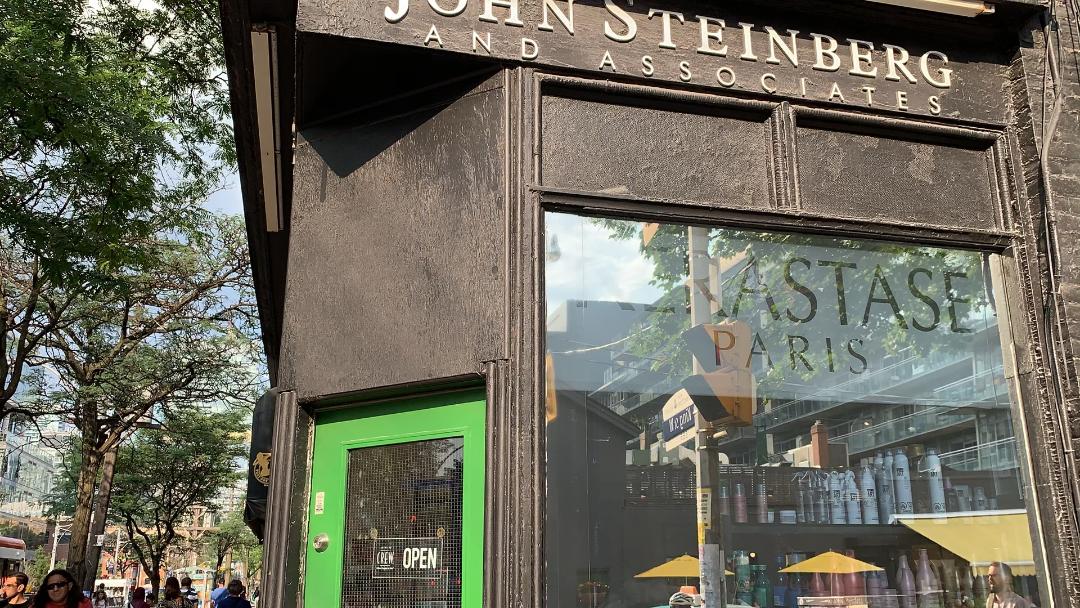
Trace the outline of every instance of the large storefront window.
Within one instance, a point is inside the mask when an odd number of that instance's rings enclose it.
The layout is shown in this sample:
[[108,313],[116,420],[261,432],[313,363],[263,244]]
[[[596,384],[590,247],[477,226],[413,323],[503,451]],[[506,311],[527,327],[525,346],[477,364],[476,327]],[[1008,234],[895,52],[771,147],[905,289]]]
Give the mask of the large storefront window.
[[[799,606],[868,606],[872,608],[983,608],[992,592],[1020,607],[1040,603],[1028,516],[1023,459],[1004,365],[991,278],[992,258],[979,252],[850,239],[590,218],[550,213],[546,215],[547,377],[547,605],[553,608],[587,607],[640,608],[666,605],[675,591],[700,592],[699,534],[718,530],[729,604],[792,608]],[[696,431],[711,426],[712,445],[698,449]]]

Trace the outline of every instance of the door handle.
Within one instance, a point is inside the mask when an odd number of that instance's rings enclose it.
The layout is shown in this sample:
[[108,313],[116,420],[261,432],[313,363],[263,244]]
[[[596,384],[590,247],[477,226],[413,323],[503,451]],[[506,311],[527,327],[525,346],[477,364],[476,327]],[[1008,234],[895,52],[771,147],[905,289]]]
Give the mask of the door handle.
[[320,533],[314,537],[312,542],[314,548],[316,552],[321,552],[325,551],[329,544],[329,536],[325,533]]

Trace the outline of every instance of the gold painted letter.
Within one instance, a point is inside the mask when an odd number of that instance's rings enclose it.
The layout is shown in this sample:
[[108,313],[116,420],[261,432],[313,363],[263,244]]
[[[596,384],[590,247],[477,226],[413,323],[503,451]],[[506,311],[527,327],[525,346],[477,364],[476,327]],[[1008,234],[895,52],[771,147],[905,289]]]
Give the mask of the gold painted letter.
[[776,54],[777,46],[781,51],[793,67],[798,67],[798,62],[796,42],[796,37],[799,32],[794,30],[787,30],[790,36],[791,45],[788,47],[784,39],[772,27],[764,27],[769,37],[769,45],[770,51],[766,62],[772,64],[779,64],[781,63]]
[[852,75],[874,78],[877,74],[877,67],[872,67],[870,70],[863,67],[864,62],[869,67],[872,63],[872,51],[875,49],[873,43],[854,39],[849,39],[851,54],[851,68],[848,73]]
[[[636,22],[631,15],[612,0],[605,0],[605,7],[609,13],[619,19],[626,27],[626,34],[619,34],[614,31],[609,21],[605,20],[604,27],[605,36],[612,40],[619,42],[630,42],[636,37],[637,27]],[[628,0],[628,5],[633,6],[633,0]]]
[[744,53],[740,55],[740,59],[751,61],[757,61],[758,57],[754,54],[752,46],[752,29],[754,24],[740,22],[739,24],[742,29],[743,35]]
[[[840,59],[837,53],[838,43],[835,39],[829,36],[812,33],[810,34],[814,41],[815,62],[812,67],[815,70],[831,72],[837,71],[840,67]],[[830,61],[826,64],[826,57]],[[823,44],[824,40],[828,44]]]
[[947,89],[951,87],[951,78],[952,70],[947,68],[942,67],[937,70],[936,78],[931,74],[928,62],[930,58],[935,58],[940,60],[943,65],[948,65],[948,57],[939,51],[929,51],[920,56],[920,71],[928,83],[935,87],[940,88]]
[[[727,56],[727,45],[723,43],[723,30],[726,26],[724,20],[710,17],[698,16],[700,31],[700,45],[697,49],[698,53],[720,56]],[[714,40],[722,45],[719,48],[713,49],[709,40]],[[717,29],[711,30],[708,28],[710,23],[717,25]]]
[[539,45],[535,40],[528,38],[521,38],[521,58],[524,60],[533,60],[537,58],[539,54]]
[[613,72],[616,72],[617,70],[609,51],[605,51],[605,52],[600,65],[598,69],[603,70],[607,67],[610,67]]
[[687,61],[681,61],[680,64],[680,79],[684,82],[689,82],[692,78],[692,74],[691,70],[690,65]]
[[866,95],[867,105],[872,107],[873,103],[873,93],[877,90],[873,87],[867,85],[860,88]]
[[883,47],[886,51],[886,55],[887,73],[884,79],[892,81],[900,81],[900,72],[907,79],[910,84],[916,84],[917,80],[906,64],[909,59],[909,53],[905,48],[884,43]]
[[459,15],[465,10],[468,0],[458,0],[458,3],[451,9],[446,9],[440,6],[437,0],[428,0],[429,6],[437,13],[443,16],[451,17]]
[[940,103],[938,96],[930,96],[928,99],[929,111],[934,115],[939,115],[942,109]]
[[437,42],[440,48],[443,48],[443,43],[436,27],[434,24],[432,24],[426,37],[424,41],[424,46],[427,46],[429,42],[433,41]]
[[832,101],[837,98],[840,102],[846,103],[846,100],[843,95],[838,84],[837,83],[833,83],[828,100]]
[[479,20],[493,23],[499,23],[498,19],[493,12],[493,8],[496,6],[509,9],[509,16],[503,23],[507,25],[523,27],[524,23],[519,19],[519,11],[518,0],[483,0],[484,4],[484,11],[479,15]]
[[761,88],[768,93],[773,94],[777,92],[776,81],[776,76],[771,73],[764,73],[760,79]]
[[716,73],[716,77],[719,84],[724,87],[730,87],[734,85],[736,80],[735,74],[731,68],[725,67],[720,67]]
[[538,30],[549,31],[555,30],[549,21],[549,16],[552,12],[558,20],[570,35],[574,35],[574,0],[567,0],[567,11],[564,13],[558,6],[555,0],[544,0],[543,5],[543,22],[538,26]]
[[675,49],[676,47],[672,39],[671,17],[676,17],[681,23],[685,23],[684,15],[682,13],[666,10],[650,9],[647,16],[651,20],[653,16],[658,14],[662,16],[662,41],[657,45],[661,48]]
[[479,34],[474,30],[472,33],[472,48],[473,52],[477,52],[479,46],[485,49],[490,56],[491,53],[491,37],[490,32],[486,33],[486,38],[481,38]]
[[384,8],[384,17],[387,22],[392,23],[397,23],[404,19],[409,10],[409,0],[397,0],[397,10],[393,10],[388,6]]

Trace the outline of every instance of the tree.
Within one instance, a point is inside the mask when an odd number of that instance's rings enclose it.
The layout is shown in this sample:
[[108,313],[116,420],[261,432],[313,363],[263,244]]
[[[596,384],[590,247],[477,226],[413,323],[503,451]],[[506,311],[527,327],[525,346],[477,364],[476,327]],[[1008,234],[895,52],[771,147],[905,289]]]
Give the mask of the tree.
[[131,548],[151,580],[155,595],[160,587],[160,569],[167,552],[181,541],[179,528],[194,506],[213,508],[213,502],[223,489],[237,482],[242,474],[238,461],[246,452],[242,442],[243,418],[238,411],[212,412],[191,409],[168,416],[162,429],[141,429],[119,448],[117,460],[116,481],[109,517],[111,521],[124,526],[131,541]]
[[21,406],[18,398],[32,358],[50,334],[77,322],[79,312],[71,309],[77,295],[122,288],[126,272],[155,262],[159,256],[158,235],[192,226],[206,215],[199,204],[220,185],[234,158],[217,2],[213,0],[165,0],[147,4],[131,0],[4,0],[0,10],[0,156],[0,418],[12,411],[35,413]]
[[247,525],[243,520],[241,512],[237,511],[228,514],[219,524],[216,528],[203,537],[201,544],[202,551],[208,561],[214,563],[214,571],[219,573],[227,557],[231,554],[243,553],[246,558],[250,552],[249,548],[253,545],[258,546],[258,541]]
[[159,260],[140,271],[123,273],[125,289],[79,294],[70,306],[77,320],[50,333],[39,352],[29,359],[32,365],[50,369],[51,377],[40,376],[34,391],[40,408],[68,419],[78,430],[78,469],[68,561],[78,581],[84,579],[88,568],[84,562],[98,476],[104,459],[140,422],[218,400],[252,402],[260,376],[245,232],[240,218],[213,216],[193,230],[158,239]]
[[[51,563],[52,556],[50,552],[44,549],[36,551],[34,558],[26,566],[25,572],[30,580],[30,588],[36,588],[44,579],[45,575],[49,572]],[[64,561],[58,561],[55,566],[57,568],[64,568]]]

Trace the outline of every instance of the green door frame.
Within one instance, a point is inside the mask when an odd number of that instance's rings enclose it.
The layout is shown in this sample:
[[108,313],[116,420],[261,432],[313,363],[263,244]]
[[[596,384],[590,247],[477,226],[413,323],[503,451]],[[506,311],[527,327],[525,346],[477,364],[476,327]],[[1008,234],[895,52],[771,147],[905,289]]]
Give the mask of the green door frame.
[[[341,600],[348,455],[350,449],[451,437],[463,437],[462,540],[462,608],[478,608],[482,605],[485,489],[486,404],[483,391],[465,391],[397,400],[373,405],[363,405],[319,414],[315,420],[305,565],[304,606],[311,608],[339,608]],[[329,541],[324,551],[316,551],[314,541],[319,534],[327,534]]]

